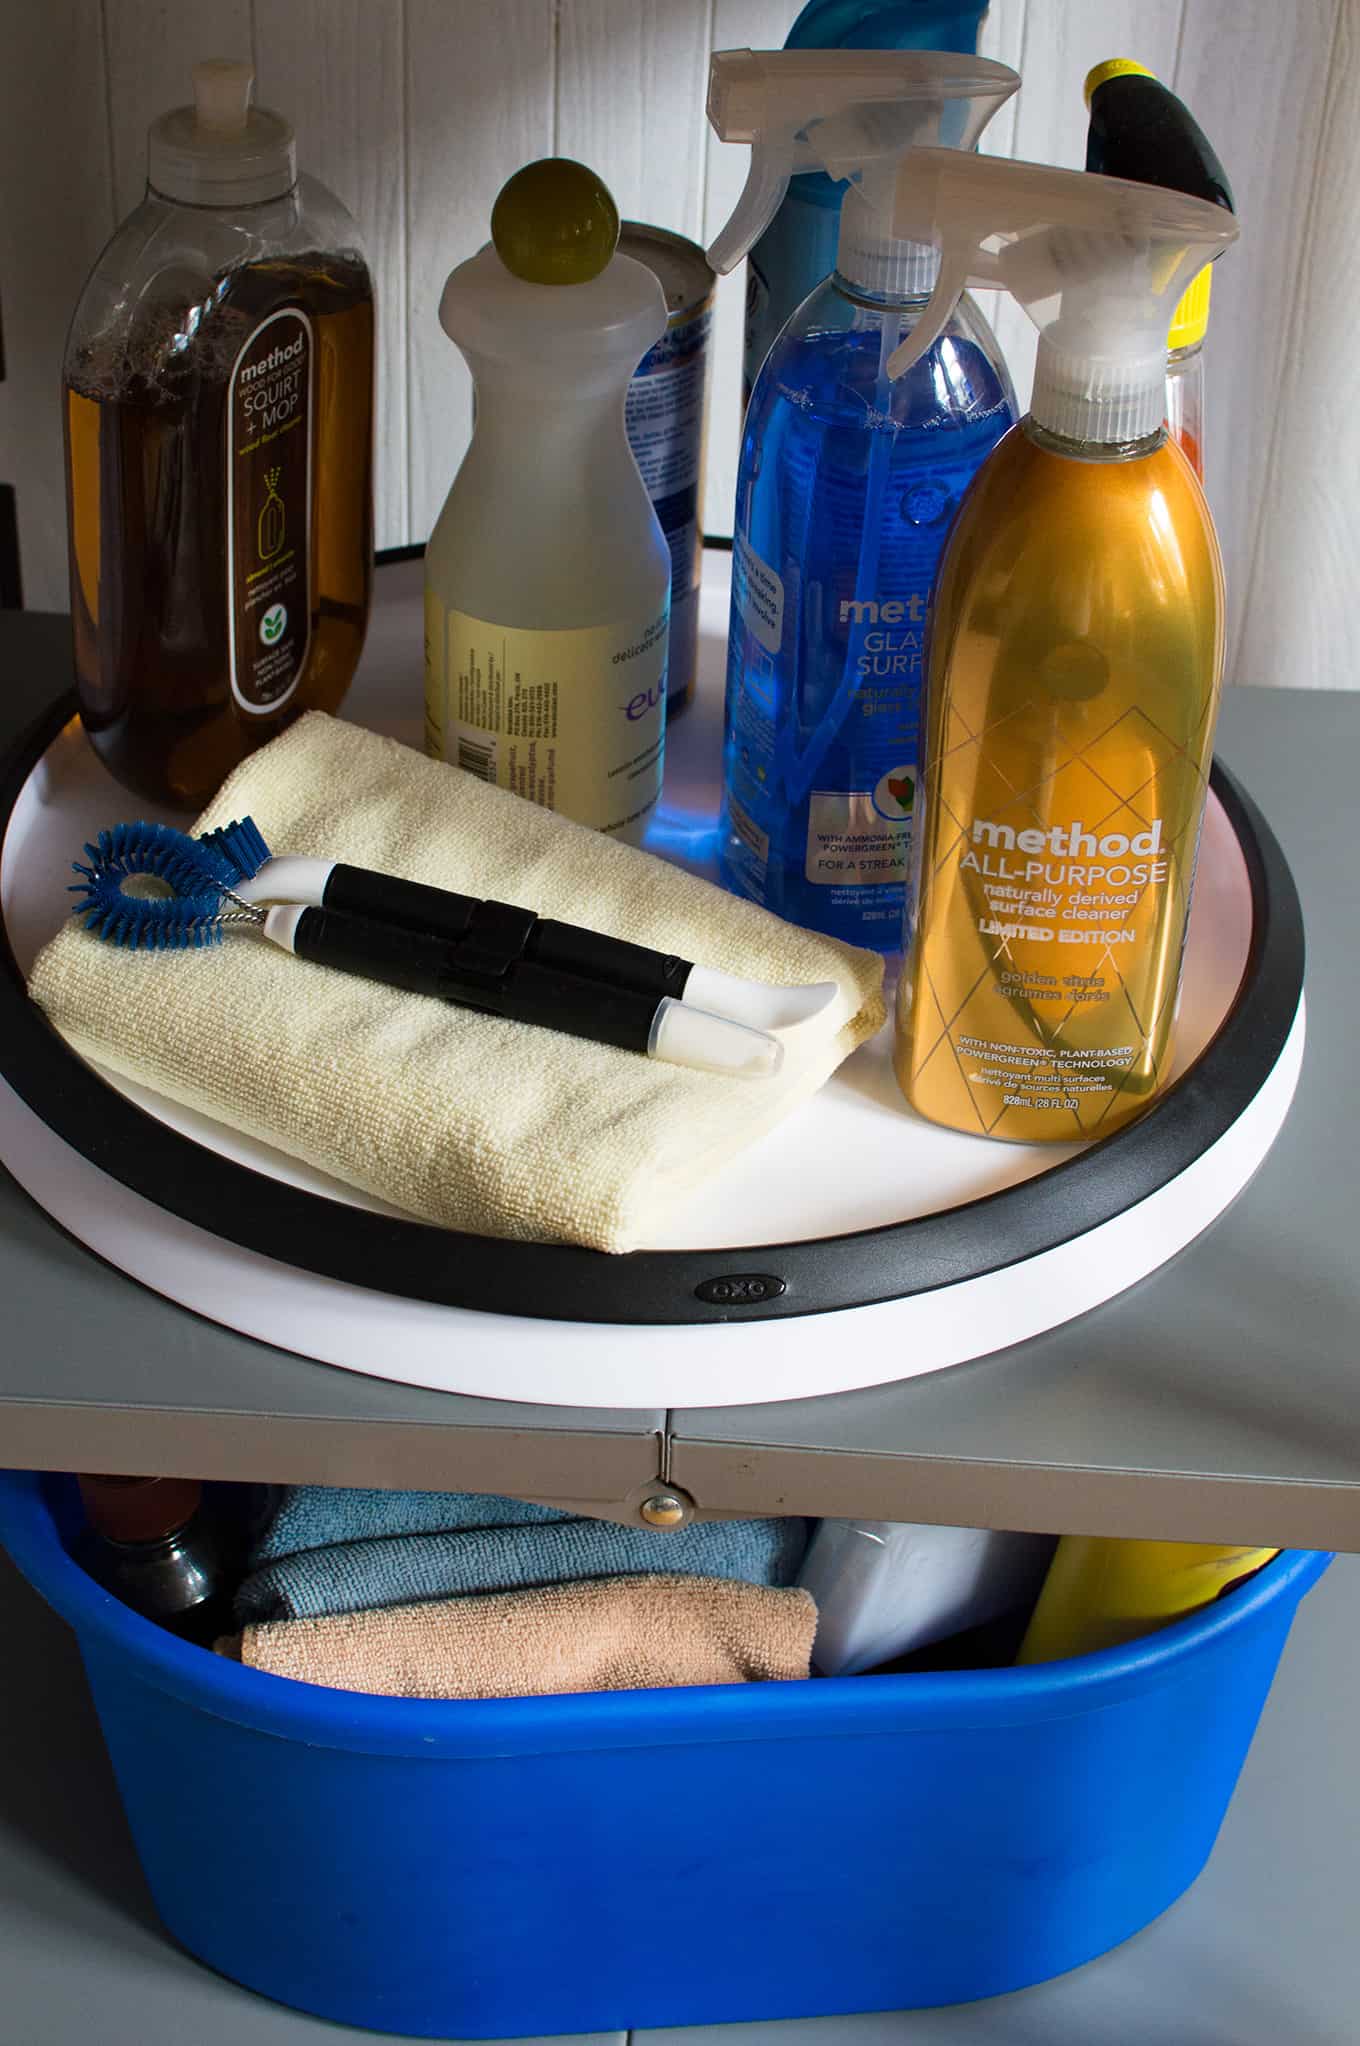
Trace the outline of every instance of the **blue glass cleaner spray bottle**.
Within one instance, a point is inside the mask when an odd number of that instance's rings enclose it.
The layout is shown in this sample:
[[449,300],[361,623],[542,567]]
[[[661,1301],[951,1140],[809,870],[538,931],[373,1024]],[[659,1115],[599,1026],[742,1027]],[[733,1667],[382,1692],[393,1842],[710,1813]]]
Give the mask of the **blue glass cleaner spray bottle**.
[[912,374],[892,384],[885,365],[929,300],[939,265],[934,249],[888,236],[875,197],[892,190],[898,157],[915,143],[942,140],[971,148],[987,119],[1020,83],[1014,71],[986,60],[931,52],[721,52],[713,58],[708,115],[721,138],[752,142],[751,177],[732,221],[709,253],[715,269],[731,269],[780,201],[789,173],[819,165],[835,178],[857,177],[843,201],[836,271],[797,310],[764,362],[746,415],[738,479],[724,739],[724,788],[718,860],[725,885],[795,923],[886,952],[899,945],[915,795],[926,611],[937,564],[956,508],[977,469],[1017,417],[1011,384],[992,333],[966,297]]

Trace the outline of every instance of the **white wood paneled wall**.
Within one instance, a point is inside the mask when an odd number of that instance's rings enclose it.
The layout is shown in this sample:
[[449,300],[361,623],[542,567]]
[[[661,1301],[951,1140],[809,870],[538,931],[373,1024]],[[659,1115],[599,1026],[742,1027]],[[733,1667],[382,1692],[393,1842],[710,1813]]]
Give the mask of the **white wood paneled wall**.
[[[480,244],[498,187],[525,160],[554,151],[590,160],[611,184],[622,212],[706,241],[722,222],[744,177],[746,152],[712,142],[702,115],[710,49],[781,44],[800,0],[283,0],[0,0],[0,275],[8,380],[0,385],[0,479],[17,483],[26,599],[34,607],[64,607],[66,582],[58,377],[66,322],[94,254],[143,191],[146,125],[159,110],[187,99],[189,67],[200,54],[251,55],[260,99],[294,118],[302,165],[335,189],[361,220],[380,293],[379,545],[425,539],[470,430],[469,379],[435,319],[445,273]],[[1219,268],[1209,341],[1209,486],[1225,548],[1232,610],[1231,671],[1237,681],[1351,687],[1348,570],[1360,542],[1360,416],[1350,402],[1360,310],[1360,229],[1355,198],[1360,129],[1360,0],[992,0],[980,48],[1021,70],[1023,89],[991,126],[987,149],[1078,166],[1084,155],[1083,75],[1109,54],[1135,55],[1184,95],[1214,139],[1235,183],[1244,238]],[[710,532],[730,532],[736,444],[741,279],[720,285],[706,517]],[[1033,366],[1033,336],[1024,317],[1007,304],[991,309],[1023,401]]]

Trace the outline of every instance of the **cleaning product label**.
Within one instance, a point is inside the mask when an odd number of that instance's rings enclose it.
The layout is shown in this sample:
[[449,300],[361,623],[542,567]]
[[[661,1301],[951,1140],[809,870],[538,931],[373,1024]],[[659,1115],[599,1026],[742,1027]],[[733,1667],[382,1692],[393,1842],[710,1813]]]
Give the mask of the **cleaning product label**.
[[226,415],[227,583],[230,677],[234,699],[244,711],[256,714],[275,712],[294,694],[305,661],[311,634],[310,549],[314,338],[310,319],[296,307],[272,313],[255,328],[236,358],[229,383]]
[[[937,803],[949,822],[924,855],[914,968],[899,992],[904,1031],[910,1016],[911,1099],[937,1118],[990,1135],[1017,1138],[1100,1135],[1135,1113],[1160,1083],[1170,1041],[1209,757],[1203,727],[1189,747],[1171,740],[1140,710],[1121,703],[1099,725],[1070,716],[1060,736],[1026,743],[1023,719],[994,719],[989,757],[959,718],[950,727],[957,740],[934,766],[926,814]],[[988,815],[969,814],[964,791],[989,789]],[[1040,777],[1029,764],[1046,741],[1050,773]],[[936,905],[948,901],[950,917],[938,921]]]
[[[963,493],[1012,418],[1001,378],[971,342],[955,340],[949,367],[894,395],[892,417],[875,412],[881,330],[867,316],[862,327],[810,335],[798,349],[780,341],[761,374],[745,429],[734,547],[725,744],[725,807],[718,862],[726,883],[789,920],[856,944],[891,952],[899,946],[917,809],[917,764],[929,599],[940,552]],[[939,410],[937,390],[943,382],[968,401],[963,417]]]
[[687,702],[697,679],[699,588],[702,561],[701,498],[707,416],[708,365],[716,279],[700,247],[678,234],[636,222],[624,222],[617,251],[650,269],[661,285],[669,311],[667,330],[642,358],[628,385],[625,412],[627,438],[671,555],[672,573],[667,684],[670,716]]
[[[1160,973],[1155,993],[1141,969],[1157,927],[1169,927],[1164,908],[1176,854],[1161,816],[1148,817],[1131,803],[1113,814],[1118,830],[1077,817],[1050,823],[1041,804],[1034,807],[1037,824],[975,817],[957,839],[944,865],[954,864],[957,901],[966,905],[979,940],[977,954],[993,962],[950,1025],[962,1075],[986,1113],[1070,1114],[1079,1130],[1097,1122],[1145,1056],[1149,1036],[1163,1021],[1158,1009],[1174,998],[1175,979]],[[1018,1015],[1033,1019],[1037,1041],[1016,1045],[1006,1027]]]
[[901,762],[884,773],[871,793],[813,791],[809,803],[805,872],[808,882],[822,886],[903,884],[906,877],[910,822],[917,774],[913,762]]
[[859,787],[814,790],[810,795],[805,853],[805,876],[810,884],[831,887],[889,887],[894,891],[890,921],[899,921],[898,893],[906,880],[916,785],[917,716],[920,697],[927,598],[920,590],[909,590],[903,597],[840,600],[836,621],[844,635],[846,672],[855,678],[855,703],[849,731],[839,734],[828,751],[827,765],[841,763]]
[[778,572],[762,559],[750,545],[744,533],[739,531],[734,538],[732,574],[733,607],[744,628],[766,653],[777,655],[781,647],[784,607],[784,583]]
[[687,319],[675,322],[642,360],[628,387],[624,417],[629,445],[657,515],[671,558],[672,582],[668,693],[672,701],[687,694],[694,681],[697,663],[698,590],[702,557],[698,509],[705,435],[709,337],[713,315],[706,304]]
[[660,796],[664,744],[668,606],[631,622],[569,631],[530,631],[493,623],[441,605],[436,595],[426,595],[427,746],[434,755],[582,824],[638,843]]
[[425,749],[428,755],[439,760],[447,759],[444,722],[447,706],[446,667],[447,638],[446,612],[437,592],[427,587],[424,594]]
[[712,316],[707,309],[669,330],[644,357],[628,387],[625,411],[626,436],[672,553],[673,591],[688,588],[697,578],[694,555],[697,491],[701,473],[708,342]]
[[738,532],[733,551],[733,650],[741,665],[740,684],[730,691],[726,860],[745,893],[780,913],[859,942],[890,950],[899,940],[917,782],[916,744],[926,597],[919,589],[873,601],[842,600],[837,606],[837,671],[828,678],[829,690],[841,674],[853,677],[853,697],[813,769],[816,783],[785,814],[784,847],[777,871],[770,867],[770,841],[780,835],[780,791],[798,787],[808,739],[780,704],[780,672],[791,660],[784,642],[794,605],[806,601],[798,566],[787,559],[783,577]]

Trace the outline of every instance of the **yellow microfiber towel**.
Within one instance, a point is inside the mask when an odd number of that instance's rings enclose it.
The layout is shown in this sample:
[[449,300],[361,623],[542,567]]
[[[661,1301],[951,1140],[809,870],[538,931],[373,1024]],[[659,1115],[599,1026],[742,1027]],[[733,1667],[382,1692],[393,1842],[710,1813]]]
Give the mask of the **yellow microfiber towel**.
[[217,1650],[249,1666],[315,1685],[407,1698],[487,1698],[808,1678],[817,1607],[808,1592],[711,1579],[651,1575],[544,1586],[528,1590],[431,1600],[328,1618],[261,1623],[217,1642]]
[[478,896],[489,896],[749,977],[785,986],[834,979],[840,994],[825,1012],[781,1033],[785,1057],[779,1074],[759,1080],[713,1076],[366,982],[289,956],[248,930],[207,951],[130,954],[70,924],[42,951],[29,990],[80,1054],[429,1222],[489,1235],[577,1243],[619,1253],[642,1245],[685,1197],[807,1099],[884,1018],[880,957],[794,927],[653,856],[607,839],[359,726],[313,712],[239,766],[193,829],[202,832],[249,813],[274,852],[330,858]]

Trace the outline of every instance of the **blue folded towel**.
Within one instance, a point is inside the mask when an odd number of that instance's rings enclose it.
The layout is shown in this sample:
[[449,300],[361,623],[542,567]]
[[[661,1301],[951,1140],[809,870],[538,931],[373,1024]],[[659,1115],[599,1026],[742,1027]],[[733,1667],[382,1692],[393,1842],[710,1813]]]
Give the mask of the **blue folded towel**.
[[299,1485],[281,1488],[272,1515],[256,1538],[250,1557],[251,1567],[305,1550],[368,1539],[501,1526],[523,1526],[568,1520],[575,1517],[561,1510],[496,1495],[435,1491],[408,1491]]
[[411,1601],[625,1575],[660,1574],[709,1577],[782,1587],[794,1582],[810,1529],[803,1518],[698,1522],[673,1531],[627,1527],[491,1495],[376,1491],[307,1486],[285,1488],[277,1513],[253,1549],[250,1572],[236,1594],[235,1611],[240,1625],[291,1618],[319,1618]]

